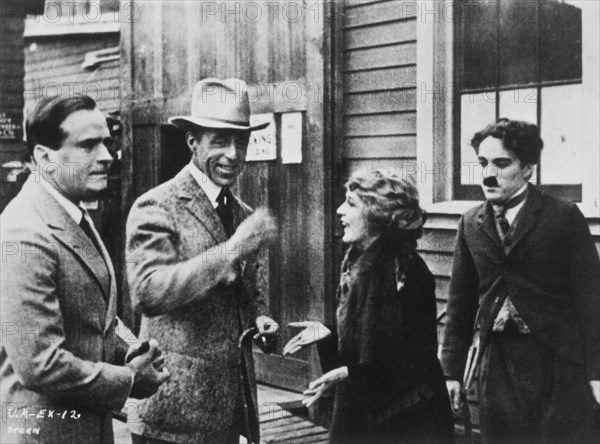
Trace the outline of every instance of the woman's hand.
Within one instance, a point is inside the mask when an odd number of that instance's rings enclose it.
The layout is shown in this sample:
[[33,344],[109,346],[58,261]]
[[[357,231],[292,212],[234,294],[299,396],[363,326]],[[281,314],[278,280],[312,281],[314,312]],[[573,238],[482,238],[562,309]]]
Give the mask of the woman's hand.
[[294,328],[305,328],[301,332],[294,336],[285,346],[283,350],[283,356],[291,355],[297,352],[303,348],[319,341],[327,337],[331,334],[331,331],[320,322],[312,321],[305,321],[301,322],[293,322],[288,324],[289,327]]
[[303,392],[306,397],[302,402],[306,407],[310,407],[312,405],[322,396],[332,389],[335,385],[348,378],[348,366],[344,366],[335,369],[327,373],[309,384],[309,389]]

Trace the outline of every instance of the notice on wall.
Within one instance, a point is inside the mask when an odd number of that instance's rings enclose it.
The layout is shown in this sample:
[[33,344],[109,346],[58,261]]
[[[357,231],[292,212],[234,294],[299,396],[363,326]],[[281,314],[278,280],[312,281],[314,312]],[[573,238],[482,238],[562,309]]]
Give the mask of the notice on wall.
[[269,113],[267,114],[260,114],[252,115],[250,122],[252,126],[258,125],[262,123],[271,122],[268,126],[262,130],[252,131],[247,151],[246,161],[258,161],[275,160],[277,157],[276,134],[276,128],[274,114]]
[[20,123],[16,122],[14,117],[3,112],[0,112],[0,139],[5,140],[17,140],[21,138],[22,131],[22,127]]
[[281,119],[281,139],[282,149],[281,156],[283,164],[302,163],[302,112],[292,112],[290,113],[283,113]]

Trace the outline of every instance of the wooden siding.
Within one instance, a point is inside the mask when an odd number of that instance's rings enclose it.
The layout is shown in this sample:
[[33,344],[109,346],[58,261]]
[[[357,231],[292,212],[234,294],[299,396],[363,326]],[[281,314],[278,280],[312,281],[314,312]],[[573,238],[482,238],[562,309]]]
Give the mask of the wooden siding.
[[354,170],[375,167],[402,168],[406,162],[413,162],[416,158],[416,22],[410,2],[403,2],[395,0],[376,2],[345,0],[343,7],[343,86],[343,165],[340,177],[342,181]]
[[25,108],[29,108],[38,98],[59,93],[65,95],[86,93],[96,100],[101,110],[105,113],[119,110],[121,95],[128,93],[127,87],[119,87],[119,61],[116,60],[101,64],[93,70],[84,70],[81,65],[87,52],[119,46],[119,33],[114,33],[84,35],[78,34],[70,35],[26,38],[25,59]]

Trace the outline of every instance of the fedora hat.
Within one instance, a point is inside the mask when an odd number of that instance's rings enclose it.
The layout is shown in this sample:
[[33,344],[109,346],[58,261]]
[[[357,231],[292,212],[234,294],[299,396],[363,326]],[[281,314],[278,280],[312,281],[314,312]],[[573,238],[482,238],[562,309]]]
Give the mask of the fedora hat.
[[262,129],[269,125],[269,121],[256,126],[250,126],[250,115],[251,115],[246,83],[242,80],[233,78],[222,80],[214,78],[207,78],[197,82],[193,89],[191,103],[191,116],[174,116],[167,119],[169,123],[184,130],[188,130],[194,126],[215,129],[248,130],[252,131]]

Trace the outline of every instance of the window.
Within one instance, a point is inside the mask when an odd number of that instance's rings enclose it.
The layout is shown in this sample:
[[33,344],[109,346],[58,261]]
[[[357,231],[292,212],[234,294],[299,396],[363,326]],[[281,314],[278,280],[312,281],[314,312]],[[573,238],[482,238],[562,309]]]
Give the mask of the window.
[[533,181],[550,193],[578,202],[582,201],[582,182],[585,160],[582,117],[587,110],[583,79],[584,34],[582,25],[582,2],[561,0],[464,0],[455,2],[454,14],[454,78],[456,87],[453,114],[454,156],[456,168],[454,174],[454,197],[461,200],[480,199],[482,195],[479,186],[481,174],[470,140],[474,133],[500,117],[504,117],[536,123],[540,129],[544,147]]

